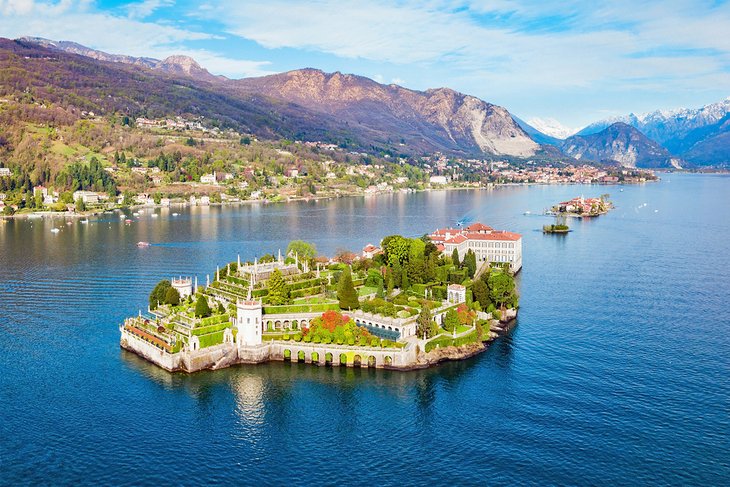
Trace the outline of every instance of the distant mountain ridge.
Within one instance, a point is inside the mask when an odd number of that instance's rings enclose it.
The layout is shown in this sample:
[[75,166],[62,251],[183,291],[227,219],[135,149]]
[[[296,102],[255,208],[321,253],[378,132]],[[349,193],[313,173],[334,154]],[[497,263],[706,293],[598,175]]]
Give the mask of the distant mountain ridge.
[[[310,124],[316,124],[318,118],[340,122],[341,131],[352,134],[348,139],[360,146],[403,146],[419,152],[441,151],[453,154],[470,155],[482,154],[527,157],[535,155],[541,147],[516,124],[507,110],[474,97],[445,88],[423,91],[410,90],[396,85],[383,85],[365,77],[339,73],[327,73],[314,69],[303,69],[264,77],[233,80],[212,75],[187,56],[171,56],[164,60],[110,54],[94,50],[72,42],[59,42],[36,38],[22,38],[21,42],[67,53],[77,54],[100,61],[125,64],[209,83],[205,88],[240,100],[265,99],[282,103],[278,110],[276,104],[267,107],[283,117],[296,106],[306,114]],[[300,135],[322,131],[303,125]]]
[[[565,140],[545,133],[563,136],[570,131],[556,121],[532,120],[539,129],[509,113],[507,109],[447,88],[416,91],[392,84],[384,85],[366,77],[307,68],[256,78],[232,79],[213,75],[188,56],[171,56],[163,60],[104,53],[73,42],[27,37],[16,41],[0,40],[0,53],[32,52],[34,67],[7,56],[3,59],[16,66],[6,72],[13,82],[7,86],[34,90],[53,100],[73,100],[82,109],[96,112],[110,110],[136,115],[164,116],[175,114],[201,115],[244,131],[259,135],[331,142],[353,149],[411,154],[423,154],[438,151],[457,156],[489,156],[554,159],[573,157],[583,161],[615,161],[631,167],[676,167],[681,159],[697,165],[723,164],[728,162],[730,99],[695,110],[684,109],[618,117],[638,133],[614,127],[615,121],[596,122]],[[58,53],[55,59],[34,49]],[[86,70],[75,69],[81,60],[85,59]],[[651,143],[651,138],[662,141],[663,148]],[[79,83],[65,83],[78,78]]]
[[102,61],[134,65],[176,74],[185,75],[197,79],[208,81],[224,80],[226,77],[213,75],[203,68],[192,57],[179,55],[170,56],[162,60],[146,57],[135,57],[126,55],[112,54],[90,48],[71,41],[55,41],[38,37],[23,37],[18,39],[20,41],[79,55]]
[[730,160],[730,138],[727,134],[730,129],[726,121],[730,115],[730,97],[723,100],[696,109],[682,108],[671,110],[660,110],[638,115],[632,113],[599,121],[592,124],[579,131],[577,135],[583,136],[598,133],[614,123],[619,122],[625,123],[634,127],[675,155],[697,165],[729,164]]
[[564,141],[559,146],[564,153],[580,160],[587,159],[606,162],[614,162],[626,167],[647,168],[681,168],[681,160],[671,155],[667,150],[632,126],[622,122],[616,122],[598,133],[571,136]]
[[242,93],[255,93],[297,104],[319,113],[325,113],[355,125],[363,125],[385,133],[399,134],[406,144],[417,146],[426,144],[452,151],[459,150],[469,153],[483,152],[489,154],[525,157],[535,155],[540,146],[514,121],[507,110],[474,97],[445,88],[416,91],[396,85],[383,85],[365,77],[337,72],[326,73],[316,69],[307,68],[258,78],[248,78],[234,81]]

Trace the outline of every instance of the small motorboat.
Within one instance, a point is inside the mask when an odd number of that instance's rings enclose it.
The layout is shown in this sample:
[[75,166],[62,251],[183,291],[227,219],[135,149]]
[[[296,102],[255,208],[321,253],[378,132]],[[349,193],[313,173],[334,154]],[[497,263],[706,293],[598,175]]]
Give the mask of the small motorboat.
[[89,222],[89,221],[85,219],[86,220],[81,220],[80,223],[83,224],[88,224]]
[[141,248],[145,248],[150,246],[150,242],[140,241],[137,243],[137,247]]
[[172,213],[172,216],[175,217],[179,215],[179,213]]
[[51,228],[51,232],[55,234],[55,233],[59,233],[61,231],[57,228],[53,228],[52,230]]
[[132,220],[130,219],[126,219],[125,222],[125,224],[131,224],[132,222]]

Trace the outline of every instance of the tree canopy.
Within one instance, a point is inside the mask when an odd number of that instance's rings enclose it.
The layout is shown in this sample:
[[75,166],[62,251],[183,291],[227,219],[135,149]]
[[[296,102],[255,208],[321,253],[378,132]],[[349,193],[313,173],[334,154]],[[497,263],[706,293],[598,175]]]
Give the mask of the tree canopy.
[[149,296],[149,308],[152,310],[157,308],[159,304],[164,304],[166,301],[167,290],[171,288],[171,284],[169,280],[162,280],[154,287]]
[[207,299],[203,294],[199,294],[197,300],[195,307],[195,316],[200,318],[209,317],[212,312],[209,306]]
[[293,257],[296,253],[300,259],[313,259],[317,254],[317,250],[315,244],[307,242],[300,240],[292,240],[288,245],[286,250],[286,254]]
[[287,286],[279,269],[274,269],[269,277],[267,285],[268,289],[268,300],[271,305],[281,305],[286,304],[289,300],[289,292]]

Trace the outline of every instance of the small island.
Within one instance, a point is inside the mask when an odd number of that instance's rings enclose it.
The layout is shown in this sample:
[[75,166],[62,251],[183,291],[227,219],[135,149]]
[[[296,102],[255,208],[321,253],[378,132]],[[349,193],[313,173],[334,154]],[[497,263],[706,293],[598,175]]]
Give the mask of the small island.
[[338,366],[388,368],[403,370],[427,367],[445,360],[462,359],[478,353],[516,318],[518,301],[513,274],[521,268],[521,235],[495,230],[481,223],[460,229],[441,229],[413,240],[396,234],[383,239],[379,246],[368,244],[359,256],[345,251],[330,259],[318,256],[314,245],[301,241],[292,241],[284,253],[264,255],[250,263],[238,260],[219,267],[200,286],[196,277],[181,277],[160,281],[150,293],[147,312],[127,319],[120,327],[120,346],[169,371],[193,372],[206,369],[217,369],[241,363],[260,363],[275,360]]
[[597,198],[591,198],[577,197],[567,201],[562,202],[552,207],[548,214],[561,215],[575,217],[595,217],[606,213],[614,207],[609,200],[609,194],[604,194]]
[[570,231],[569,227],[566,222],[566,216],[563,214],[559,214],[555,216],[555,223],[548,225],[543,225],[543,233],[548,234],[566,234]]

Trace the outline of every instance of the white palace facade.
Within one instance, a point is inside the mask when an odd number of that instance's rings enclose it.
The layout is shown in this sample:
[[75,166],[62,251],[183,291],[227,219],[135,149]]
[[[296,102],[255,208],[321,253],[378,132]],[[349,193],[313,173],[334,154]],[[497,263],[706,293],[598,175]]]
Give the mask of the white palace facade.
[[484,262],[509,263],[510,269],[514,274],[522,268],[522,235],[512,232],[494,229],[481,223],[475,223],[463,228],[456,229],[450,228],[436,230],[430,235],[430,239],[443,252],[450,256],[456,248],[459,257],[462,261],[468,250],[472,250],[476,256],[477,262]]

